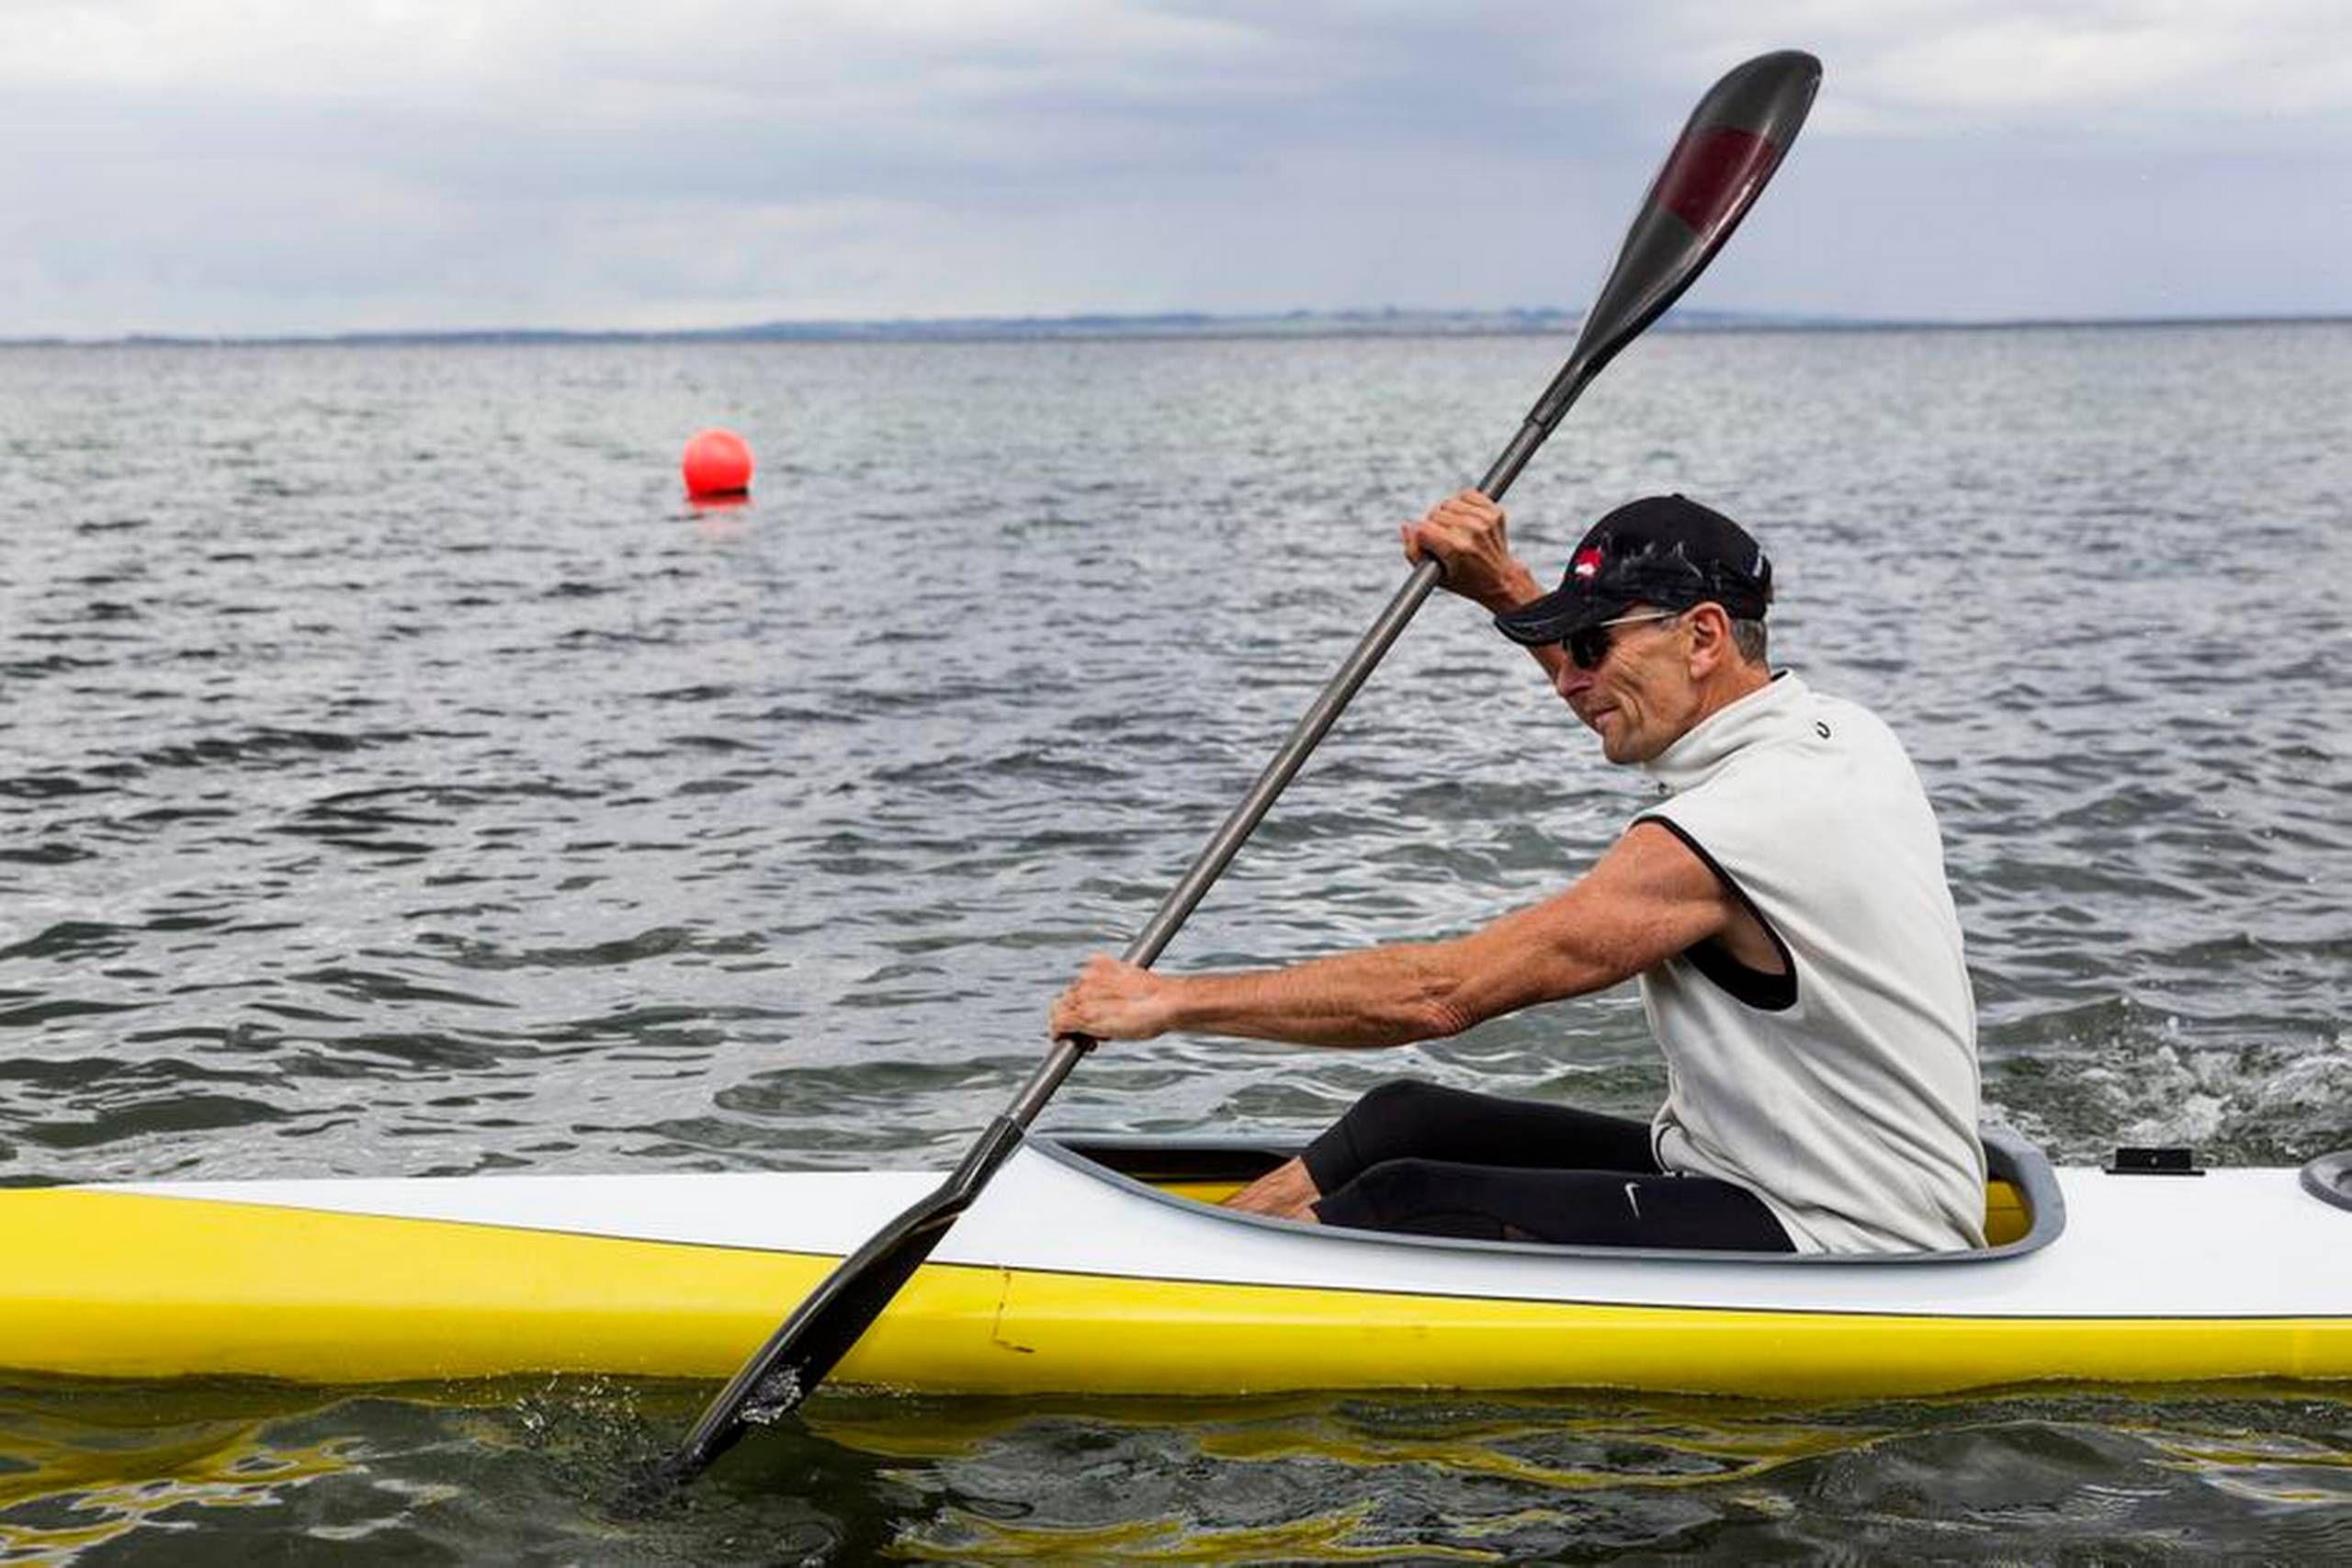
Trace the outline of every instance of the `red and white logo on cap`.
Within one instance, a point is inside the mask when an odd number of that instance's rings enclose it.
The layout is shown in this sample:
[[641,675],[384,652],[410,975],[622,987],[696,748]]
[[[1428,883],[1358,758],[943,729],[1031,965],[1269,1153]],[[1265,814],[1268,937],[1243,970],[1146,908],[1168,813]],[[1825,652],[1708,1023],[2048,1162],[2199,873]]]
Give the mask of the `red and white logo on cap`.
[[1571,575],[1580,581],[1589,581],[1597,575],[1602,564],[1602,554],[1597,547],[1589,547],[1577,553],[1572,560]]

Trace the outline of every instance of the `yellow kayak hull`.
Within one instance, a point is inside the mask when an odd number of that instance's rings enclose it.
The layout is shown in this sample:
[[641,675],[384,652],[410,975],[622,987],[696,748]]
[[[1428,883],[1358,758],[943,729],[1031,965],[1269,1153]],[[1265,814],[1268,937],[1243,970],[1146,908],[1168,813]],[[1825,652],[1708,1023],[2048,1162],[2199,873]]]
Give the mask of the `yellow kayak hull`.
[[[2244,1378],[2352,1379],[2352,1316],[2094,1317],[1735,1309],[1511,1299],[1147,1278],[951,1263],[927,1265],[835,1373],[836,1382],[947,1393],[1225,1395],[1315,1389],[1602,1387],[1776,1398],[1923,1394],[2049,1379],[2148,1382]],[[0,1365],[41,1372],[134,1379],[235,1375],[344,1385],[559,1371],[707,1379],[730,1373],[837,1260],[831,1256],[81,1189],[0,1194],[0,1246],[11,1258],[43,1260],[0,1286]]]

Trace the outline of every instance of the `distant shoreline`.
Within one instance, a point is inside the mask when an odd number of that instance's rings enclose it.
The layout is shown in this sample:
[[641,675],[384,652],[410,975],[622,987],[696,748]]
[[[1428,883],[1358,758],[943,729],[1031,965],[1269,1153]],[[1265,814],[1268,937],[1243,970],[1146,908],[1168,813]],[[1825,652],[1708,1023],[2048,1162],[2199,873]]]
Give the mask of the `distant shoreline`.
[[[104,337],[0,337],[0,347],[119,347],[424,346],[695,343],[705,344],[837,344],[1233,340],[1548,335],[1568,333],[1581,321],[1581,311],[1545,307],[1496,311],[1428,311],[1397,310],[1247,315],[1193,313],[769,322],[728,328],[629,331],[614,329],[493,329],[283,334],[128,333]],[[1957,321],[1820,317],[1763,312],[1676,310],[1661,320],[1655,330],[1698,333],[1909,333],[2325,325],[2352,322],[2352,314],[2013,319]]]

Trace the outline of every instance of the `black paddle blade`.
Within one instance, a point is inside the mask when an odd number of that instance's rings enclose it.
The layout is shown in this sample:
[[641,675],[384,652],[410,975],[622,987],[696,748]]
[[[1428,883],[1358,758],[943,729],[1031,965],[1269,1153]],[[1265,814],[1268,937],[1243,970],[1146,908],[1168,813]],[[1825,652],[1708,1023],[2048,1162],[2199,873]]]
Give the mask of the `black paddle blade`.
[[1821,80],[1821,62],[1804,51],[1784,51],[1756,57],[1727,73],[1700,101],[1645,198],[1613,265],[1585,321],[1568,363],[1537,407],[1536,418],[1548,431],[1585,383],[1679,299],[1725,243],[1774,173],[1804,120]]
[[772,1425],[795,1411],[877,1318],[977,1196],[986,1180],[1021,1142],[1022,1125],[1010,1116],[1000,1116],[943,1184],[905,1211],[833,1270],[709,1404],[681,1447],[650,1472],[624,1502],[626,1512],[648,1512],[669,1491],[693,1479],[755,1426]]

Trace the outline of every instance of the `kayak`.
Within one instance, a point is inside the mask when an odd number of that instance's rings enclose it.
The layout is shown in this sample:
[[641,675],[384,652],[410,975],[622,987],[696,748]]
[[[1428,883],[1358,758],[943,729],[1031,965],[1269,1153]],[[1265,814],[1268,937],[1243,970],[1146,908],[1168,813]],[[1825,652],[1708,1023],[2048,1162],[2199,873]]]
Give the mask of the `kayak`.
[[[1424,1238],[1262,1220],[1214,1203],[1290,1151],[1241,1142],[1029,1135],[835,1374],[842,1383],[933,1392],[1221,1395],[1312,1389],[1595,1387],[1746,1396],[1923,1394],[2036,1381],[2352,1380],[2352,1155],[2304,1167],[2179,1172],[2054,1167],[2025,1142],[1988,1131],[1988,1246],[1980,1251],[1864,1258],[1617,1249]],[[138,1379],[231,1375],[348,1385],[564,1371],[706,1379],[730,1373],[835,1262],[937,1182],[936,1171],[868,1171],[183,1182],[0,1190],[0,1249],[19,1262],[0,1280],[0,1367],[27,1372]]]

